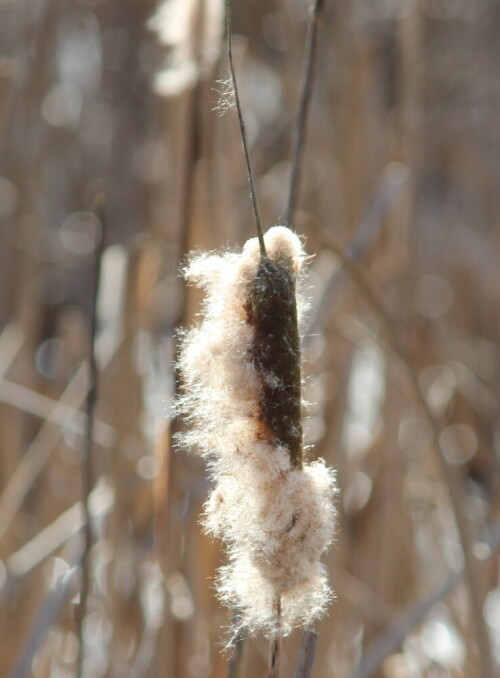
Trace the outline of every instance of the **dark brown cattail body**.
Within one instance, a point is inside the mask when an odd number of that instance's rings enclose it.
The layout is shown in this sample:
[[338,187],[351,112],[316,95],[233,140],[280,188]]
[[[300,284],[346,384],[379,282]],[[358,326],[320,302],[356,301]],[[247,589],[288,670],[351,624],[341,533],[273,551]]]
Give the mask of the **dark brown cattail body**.
[[298,469],[302,467],[301,381],[300,358],[300,342],[297,317],[295,282],[296,275],[290,260],[282,258],[271,261],[267,256],[263,256],[256,275],[251,284],[248,300],[245,307],[248,323],[254,327],[254,341],[250,350],[252,361],[262,383],[259,417],[263,425],[263,436],[275,444],[282,445],[289,451],[292,467]]

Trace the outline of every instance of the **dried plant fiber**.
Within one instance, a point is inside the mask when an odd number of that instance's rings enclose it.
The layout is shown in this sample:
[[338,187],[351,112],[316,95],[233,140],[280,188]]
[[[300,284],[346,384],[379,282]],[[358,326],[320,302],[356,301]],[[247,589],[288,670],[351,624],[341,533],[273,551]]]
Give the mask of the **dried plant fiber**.
[[[200,324],[184,334],[179,365],[185,388],[179,406],[187,419],[188,429],[181,440],[209,458],[215,486],[204,511],[206,531],[222,539],[227,547],[229,564],[221,569],[217,590],[224,603],[238,611],[242,626],[253,632],[286,634],[298,626],[309,626],[322,614],[330,598],[330,591],[320,557],[332,542],[335,519],[334,503],[335,483],[333,472],[320,460],[309,464],[303,459],[300,390],[300,344],[298,330],[305,306],[299,290],[305,255],[300,239],[286,227],[272,227],[265,235],[267,256],[261,257],[257,239],[248,240],[241,253],[195,254],[184,272],[188,281],[203,288],[205,295]],[[278,599],[282,608],[279,619],[275,613]]]

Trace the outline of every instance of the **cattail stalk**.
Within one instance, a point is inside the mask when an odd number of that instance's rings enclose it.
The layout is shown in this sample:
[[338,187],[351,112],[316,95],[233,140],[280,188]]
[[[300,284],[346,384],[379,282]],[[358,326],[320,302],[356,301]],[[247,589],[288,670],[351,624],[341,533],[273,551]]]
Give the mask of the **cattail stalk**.
[[278,595],[275,601],[276,629],[271,641],[269,663],[269,678],[279,678],[280,674],[281,644],[282,640],[281,633],[281,597]]
[[104,246],[105,226],[105,198],[102,193],[95,197],[94,212],[100,223],[102,231],[94,253],[91,287],[89,339],[89,385],[86,406],[87,414],[85,444],[85,454],[83,462],[82,493],[85,520],[83,532],[84,544],[81,562],[82,578],[78,616],[78,638],[77,677],[82,678],[84,674],[85,646],[84,624],[87,613],[91,581],[90,562],[90,553],[93,542],[92,515],[90,509],[89,497],[93,488],[94,480],[93,447],[94,416],[97,397],[98,375],[98,367],[95,347],[97,332],[97,300],[99,288],[102,255]]
[[227,34],[228,58],[231,76],[231,81],[234,94],[234,99],[237,111],[238,119],[244,152],[253,210],[260,249],[263,258],[267,255],[263,235],[262,225],[258,205],[255,188],[246,129],[240,99],[232,52],[232,27],[231,0],[226,0],[226,22]]
[[300,173],[311,100],[315,80],[318,51],[319,35],[325,3],[325,0],[315,0],[307,38],[303,74],[298,106],[293,133],[290,164],[291,168],[288,192],[285,211],[285,222],[288,227],[292,226],[300,185]]

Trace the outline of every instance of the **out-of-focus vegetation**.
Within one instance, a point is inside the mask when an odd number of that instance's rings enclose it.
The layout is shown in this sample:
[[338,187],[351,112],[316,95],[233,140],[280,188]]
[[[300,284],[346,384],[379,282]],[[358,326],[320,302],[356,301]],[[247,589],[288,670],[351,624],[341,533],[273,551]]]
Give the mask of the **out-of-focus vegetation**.
[[[203,535],[197,522],[209,486],[201,460],[173,450],[171,436],[181,423],[170,420],[174,383],[175,329],[192,321],[200,300],[178,277],[179,264],[190,249],[236,246],[253,234],[253,219],[235,111],[216,116],[218,80],[228,77],[225,53],[203,79],[164,99],[153,92],[152,81],[164,62],[164,50],[146,23],[156,8],[151,0],[0,0],[0,676],[65,678],[75,675],[78,652],[78,562],[81,556],[82,508],[92,271],[103,226],[92,210],[96,194],[107,196],[96,349],[100,369],[93,452],[93,544],[89,556],[91,583],[84,629],[84,678],[123,677],[221,678],[228,670],[219,646],[230,617],[214,598],[213,576],[222,559],[218,544]],[[315,678],[493,677],[500,671],[499,504],[499,357],[500,81],[500,4],[494,0],[327,0],[295,228],[307,238],[313,307],[304,344],[310,405],[306,431],[311,456],[321,456],[338,469],[340,488],[338,542],[326,560],[337,595],[327,618],[320,623]],[[298,95],[309,0],[233,2],[234,51],[264,224],[278,224],[285,208],[291,134]],[[263,639],[249,639],[246,649],[246,677],[265,675],[268,649]],[[293,675],[299,633],[284,641],[283,676]],[[354,273],[340,266],[332,237],[359,263]],[[372,299],[375,294],[390,318],[389,329]],[[461,539],[456,526],[457,504],[466,528]],[[447,466],[438,462],[437,441]]]

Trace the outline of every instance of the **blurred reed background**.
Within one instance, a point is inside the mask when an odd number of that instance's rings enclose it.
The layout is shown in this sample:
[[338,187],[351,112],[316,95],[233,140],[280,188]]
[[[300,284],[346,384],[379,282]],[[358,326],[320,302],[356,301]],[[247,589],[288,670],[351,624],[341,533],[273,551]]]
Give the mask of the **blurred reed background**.
[[[203,535],[197,521],[209,486],[201,459],[172,450],[171,435],[181,424],[170,420],[176,328],[193,321],[200,295],[184,288],[177,271],[188,250],[240,245],[255,232],[235,111],[217,117],[218,79],[228,78],[227,57],[217,42],[222,26],[207,26],[215,2],[177,1],[180,37],[184,11],[192,11],[174,73],[156,81],[168,96],[153,93],[153,79],[164,66],[165,49],[147,23],[157,6],[149,0],[0,0],[0,612],[0,675],[11,678],[69,678],[77,673],[79,575],[84,519],[81,501],[86,470],[92,472],[92,547],[88,557],[89,591],[84,627],[84,678],[222,678],[228,667],[220,646],[230,615],[215,600],[212,577],[221,560],[220,545]],[[305,430],[311,453],[337,468],[340,487],[338,541],[326,559],[337,598],[319,627],[315,678],[494,677],[500,667],[499,508],[499,356],[500,80],[500,5],[497,0],[326,0],[317,74],[295,228],[307,237],[313,305],[304,346],[310,407]],[[280,223],[284,214],[293,116],[296,110],[310,0],[233,1],[234,52],[264,224]],[[97,194],[106,195],[105,222],[95,348],[99,371],[91,466],[85,461],[86,407],[93,279],[103,227],[93,207]],[[267,642],[251,638],[246,647],[246,678],[266,675]],[[294,675],[300,633],[284,641],[283,676]],[[209,47],[213,51],[198,80],[195,69]]]

